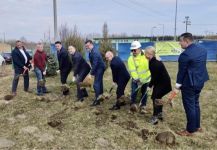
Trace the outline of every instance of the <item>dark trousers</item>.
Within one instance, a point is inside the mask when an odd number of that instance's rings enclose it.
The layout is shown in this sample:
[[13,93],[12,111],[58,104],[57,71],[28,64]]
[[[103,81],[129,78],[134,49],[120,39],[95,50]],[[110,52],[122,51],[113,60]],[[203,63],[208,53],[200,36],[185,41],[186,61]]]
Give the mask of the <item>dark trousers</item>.
[[60,75],[61,81],[62,84],[66,84],[67,80],[67,78],[69,74],[71,71],[71,69],[68,70],[60,71]]
[[95,93],[95,95],[96,99],[97,99],[99,95],[103,94],[103,79],[104,71],[106,70],[102,69],[98,69],[96,72],[94,79],[94,83],[93,86]]
[[140,90],[139,88],[136,92],[136,90],[139,86],[138,83],[137,83],[133,81],[132,80],[131,87],[131,104],[135,104],[136,102],[136,100],[138,92],[139,91],[141,90],[142,97],[140,98],[142,98],[141,101],[141,106],[146,106],[147,100],[147,94],[146,90],[147,92],[148,83],[143,84]]
[[190,87],[182,87],[181,91],[182,95],[182,97],[183,105],[185,110],[187,121],[187,123],[186,130],[191,133],[194,132],[199,128],[200,128],[200,114],[199,97],[200,93],[202,88],[197,88],[197,89]]
[[153,103],[153,116],[157,116],[158,114],[162,113],[163,107],[163,105],[156,105],[155,103],[156,99],[152,99]]
[[[14,94],[17,90],[17,88],[19,80],[19,75],[21,74],[15,73],[14,74],[14,78],[12,84],[12,91]],[[29,76],[28,72],[23,75],[24,81],[24,91],[28,91],[29,85]]]
[[123,94],[124,96],[124,92],[126,87],[129,80],[130,79],[126,80],[125,80],[117,83],[117,88],[116,92],[117,98],[118,100]]
[[79,83],[83,81],[90,71],[90,69],[84,69],[80,72],[79,73],[76,77],[77,92],[77,97],[78,99],[82,99],[84,95],[83,94],[84,92],[87,93],[85,87],[82,91],[79,84]]

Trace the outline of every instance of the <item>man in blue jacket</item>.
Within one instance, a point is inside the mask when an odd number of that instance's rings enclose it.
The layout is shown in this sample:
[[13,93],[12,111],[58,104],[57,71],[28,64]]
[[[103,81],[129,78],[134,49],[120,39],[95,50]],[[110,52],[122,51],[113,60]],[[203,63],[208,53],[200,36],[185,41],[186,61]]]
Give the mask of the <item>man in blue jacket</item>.
[[130,74],[129,74],[123,61],[118,56],[114,56],[114,55],[111,51],[107,51],[105,55],[106,59],[110,62],[110,66],[112,71],[113,84],[117,84],[117,91],[116,89],[117,100],[115,104],[109,109],[112,110],[116,110],[120,109],[120,106],[126,103],[122,100],[121,102],[121,97],[124,97],[124,92],[127,84],[130,79]]
[[103,95],[103,78],[104,72],[106,67],[101,55],[99,51],[95,49],[92,41],[91,40],[87,40],[85,43],[85,47],[86,49],[89,53],[89,58],[91,65],[91,75],[94,76],[94,82],[93,86],[95,93],[95,99],[92,105],[93,106],[100,105],[99,97],[102,93]]
[[198,45],[194,44],[193,41],[193,37],[191,33],[184,33],[179,37],[179,42],[182,48],[185,49],[180,55],[178,60],[179,64],[178,72],[177,76],[176,87],[175,91],[181,89],[183,105],[186,113],[187,121],[187,125],[185,130],[184,131],[176,132],[178,134],[182,136],[189,136],[193,135],[193,133],[198,131],[202,131],[201,127],[200,126],[200,115],[199,96],[204,84],[209,78],[206,66],[207,55],[207,51]]
[[14,78],[12,84],[12,95],[16,96],[17,84],[18,86],[19,76],[22,75],[23,75],[24,81],[24,91],[28,92],[29,86],[29,73],[28,73],[31,66],[31,64],[30,62],[32,58],[31,57],[27,51],[25,49],[22,42],[18,40],[17,42],[16,40],[16,46],[14,50],[12,52],[12,59],[15,73],[14,74]]
[[69,74],[72,69],[72,64],[68,53],[67,50],[64,49],[60,41],[56,41],[55,44],[55,46],[57,50],[57,54],[59,65],[60,74],[61,82],[66,89],[63,90],[63,95],[68,95],[69,93],[69,89],[67,89],[66,82],[67,82],[67,78]]

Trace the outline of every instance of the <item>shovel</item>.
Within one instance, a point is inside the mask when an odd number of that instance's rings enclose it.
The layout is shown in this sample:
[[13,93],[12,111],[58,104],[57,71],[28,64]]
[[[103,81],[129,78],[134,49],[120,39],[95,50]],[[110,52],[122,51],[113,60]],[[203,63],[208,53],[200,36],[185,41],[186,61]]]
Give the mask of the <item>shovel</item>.
[[112,97],[112,93],[113,89],[117,86],[116,85],[115,83],[114,86],[113,84],[109,91],[107,95],[103,95],[106,97],[104,98],[108,100],[109,98],[110,100],[111,95]]
[[16,76],[15,75],[15,80],[18,80],[20,76],[24,76],[27,71],[29,71],[29,69],[24,69],[23,73]]

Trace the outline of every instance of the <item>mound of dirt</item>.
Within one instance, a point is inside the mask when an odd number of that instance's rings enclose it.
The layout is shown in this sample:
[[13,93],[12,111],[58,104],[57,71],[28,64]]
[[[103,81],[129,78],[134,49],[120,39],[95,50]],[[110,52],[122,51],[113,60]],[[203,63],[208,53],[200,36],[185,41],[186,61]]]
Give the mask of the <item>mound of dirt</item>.
[[78,110],[84,108],[85,106],[83,102],[76,102],[74,108],[74,110]]
[[165,131],[167,132],[158,133],[155,139],[159,142],[163,144],[170,145],[174,145],[176,141],[175,135],[171,132],[169,131]]
[[130,112],[134,113],[138,111],[138,108],[136,104],[132,104],[130,107]]
[[116,114],[112,114],[111,117],[112,122],[113,121],[117,119],[117,115]]
[[97,115],[103,114],[103,109],[101,108],[97,108],[92,111],[95,115]]
[[140,133],[139,132],[139,136],[141,136],[143,140],[147,140],[149,138],[147,137],[151,135],[155,135],[158,133],[156,132],[151,132],[147,129],[142,129]]
[[48,125],[54,128],[60,126],[62,123],[62,121],[58,119],[55,119],[48,121]]
[[136,123],[132,121],[126,121],[119,124],[119,125],[124,128],[128,130],[137,129],[139,129]]
[[4,101],[5,100],[9,101],[13,99],[15,97],[12,95],[5,95],[4,97]]

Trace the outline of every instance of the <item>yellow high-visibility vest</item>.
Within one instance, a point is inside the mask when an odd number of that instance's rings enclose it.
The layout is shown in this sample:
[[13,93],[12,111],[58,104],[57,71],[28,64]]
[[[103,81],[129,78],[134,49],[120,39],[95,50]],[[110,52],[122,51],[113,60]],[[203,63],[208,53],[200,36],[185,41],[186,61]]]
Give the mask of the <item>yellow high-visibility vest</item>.
[[149,63],[146,57],[140,53],[136,56],[131,55],[128,59],[128,69],[132,78],[135,80],[139,79],[142,83],[146,83],[150,82],[151,78],[151,74],[149,68]]

